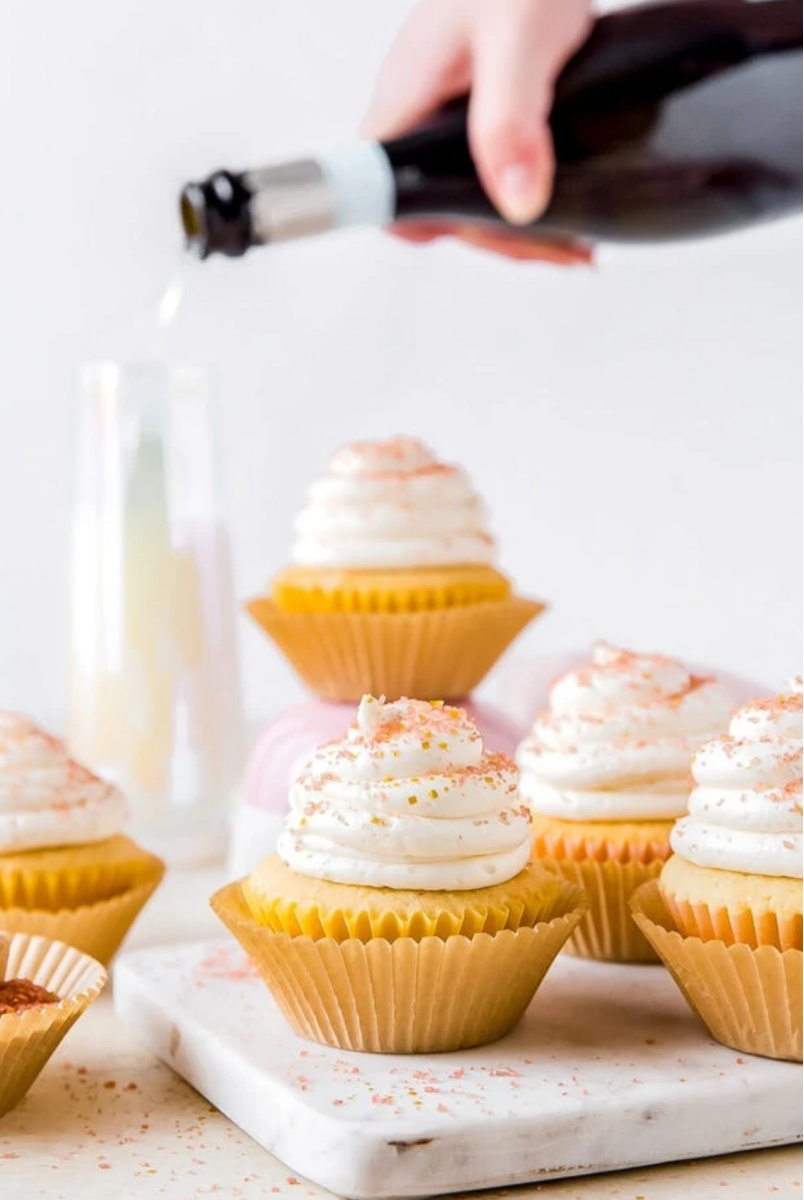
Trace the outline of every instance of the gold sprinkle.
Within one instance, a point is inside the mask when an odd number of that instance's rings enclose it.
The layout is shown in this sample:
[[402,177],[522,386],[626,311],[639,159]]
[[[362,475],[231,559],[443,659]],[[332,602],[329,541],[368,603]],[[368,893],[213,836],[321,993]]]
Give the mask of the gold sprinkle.
[[426,741],[422,741],[421,745],[423,750],[429,750],[431,746],[431,742],[428,740],[424,740]]
[[416,796],[409,796],[408,799],[408,804],[412,806],[417,804],[418,803],[417,798]]
[[446,742],[440,742],[439,744],[438,742],[438,747],[443,750],[449,749],[448,748],[448,743]]
[[435,707],[444,707],[444,700],[430,700],[429,702],[430,706]]
[[429,792],[429,797],[432,799],[437,799],[439,794],[436,789],[431,789]]

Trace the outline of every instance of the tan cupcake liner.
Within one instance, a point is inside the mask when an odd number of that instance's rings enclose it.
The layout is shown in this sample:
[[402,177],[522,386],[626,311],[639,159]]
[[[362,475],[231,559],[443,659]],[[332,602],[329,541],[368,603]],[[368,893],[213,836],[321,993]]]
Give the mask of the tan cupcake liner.
[[725,944],[722,940],[708,940],[680,934],[674,927],[657,882],[653,881],[641,887],[632,899],[631,907],[635,920],[670,972],[693,1010],[700,1016],[714,1039],[736,1050],[772,1058],[802,1062],[802,951],[794,949],[783,951],[768,945],[754,948],[744,943]]
[[158,869],[154,867],[151,878],[147,882],[109,899],[75,908],[64,908],[54,912],[49,910],[16,908],[0,909],[0,929],[14,933],[38,934],[51,940],[65,942],[102,963],[107,965],[140,912],[158,885],[164,872],[164,868],[160,862]]
[[13,868],[0,870],[0,909],[48,910],[52,912],[80,907],[118,896],[161,877],[165,866],[158,858],[133,844],[131,854],[123,858],[69,865],[69,849],[59,852],[59,865],[49,864],[47,851],[40,857],[35,851],[25,857],[31,860],[30,865],[21,865],[17,858]]
[[636,926],[632,917],[629,903],[632,895],[643,884],[658,877],[664,864],[658,860],[645,863],[634,860],[625,862],[615,861],[536,859],[550,869],[559,873],[567,880],[583,889],[589,902],[589,909],[567,943],[566,952],[579,957],[626,963],[654,963],[658,961],[657,953]]
[[422,699],[462,698],[473,691],[525,626],[545,609],[543,603],[518,597],[419,613],[283,613],[270,598],[262,597],[249,602],[247,610],[288,659],[305,684],[318,696],[330,701],[357,702],[367,691],[391,700],[404,696]]
[[767,911],[753,911],[747,908],[732,911],[725,908],[715,909],[704,903],[691,901],[663,891],[663,899],[675,927],[683,933],[706,941],[719,940],[728,945],[739,942],[754,948],[765,945],[772,946],[783,951],[790,949],[802,950],[802,913],[788,915]]
[[389,941],[406,936],[418,941],[429,935],[443,940],[452,935],[474,936],[483,932],[491,934],[525,925],[531,926],[552,916],[566,885],[556,875],[533,863],[507,882],[461,892],[437,891],[424,893],[399,889],[362,887],[319,880],[295,873],[275,853],[267,858],[240,884],[248,909],[258,923],[276,933],[342,941],[353,937],[365,942],[379,937]]
[[670,836],[674,821],[650,821],[574,822],[534,813],[532,817],[533,856],[537,861],[545,859],[606,862],[611,861],[626,863],[634,861],[645,864],[657,861],[663,863],[671,855]]
[[578,889],[565,888],[550,920],[533,927],[465,937],[384,940],[380,937],[365,943],[355,938],[340,942],[272,932],[251,917],[238,882],[219,890],[210,900],[213,910],[239,941],[259,971],[289,1024],[300,1036],[342,1049],[380,1053],[434,1053],[482,1045],[504,1036],[518,1023],[550,966],[583,913],[586,902]]
[[97,998],[107,979],[106,970],[94,959],[63,943],[24,933],[14,933],[8,939],[8,958],[3,979],[25,978],[62,997],[60,1003],[0,1015],[0,1115],[6,1113],[21,1100],[69,1029],[88,1006]]

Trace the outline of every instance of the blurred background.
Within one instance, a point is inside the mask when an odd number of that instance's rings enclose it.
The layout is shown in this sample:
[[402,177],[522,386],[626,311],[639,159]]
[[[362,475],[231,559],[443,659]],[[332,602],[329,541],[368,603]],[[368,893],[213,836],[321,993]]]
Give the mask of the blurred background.
[[[725,667],[771,685],[801,667],[801,226],[798,220],[715,241],[667,248],[601,252],[595,271],[506,264],[457,246],[406,247],[377,232],[353,232],[197,267],[172,330],[159,332],[155,309],[181,252],[175,197],[182,183],[220,166],[247,167],[352,138],[382,56],[410,6],[409,0],[230,0],[226,6],[127,0],[44,0],[0,8],[0,235],[3,243],[0,305],[2,428],[0,450],[0,703],[58,722],[66,705],[70,447],[79,365],[97,359],[163,358],[210,368],[222,412],[222,459],[238,598],[260,591],[287,556],[292,518],[331,450],[344,440],[403,432],[423,436],[443,456],[464,463],[489,503],[501,544],[501,563],[524,591],[548,599],[552,611],[529,632],[518,653],[555,653],[601,637]],[[247,714],[262,718],[302,693],[276,651],[244,615],[238,623]]]

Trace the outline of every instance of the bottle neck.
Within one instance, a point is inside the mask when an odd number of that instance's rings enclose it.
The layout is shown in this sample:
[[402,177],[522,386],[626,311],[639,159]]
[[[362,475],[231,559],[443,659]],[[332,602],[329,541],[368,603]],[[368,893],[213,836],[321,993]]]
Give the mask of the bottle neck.
[[272,244],[354,226],[385,226],[393,219],[396,205],[396,189],[393,168],[381,144],[369,142],[357,142],[312,158],[282,163],[237,175],[219,171],[204,183],[187,185],[181,197],[182,220],[191,247],[203,258],[214,251],[237,257],[253,246]]

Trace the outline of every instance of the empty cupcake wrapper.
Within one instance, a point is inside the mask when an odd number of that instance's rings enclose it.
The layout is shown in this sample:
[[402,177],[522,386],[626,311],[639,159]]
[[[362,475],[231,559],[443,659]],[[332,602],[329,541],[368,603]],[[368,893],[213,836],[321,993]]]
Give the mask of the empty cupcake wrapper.
[[7,979],[22,978],[33,982],[60,996],[60,1002],[0,1015],[0,1115],[6,1113],[21,1100],[69,1029],[100,993],[107,979],[106,972],[99,962],[64,943],[25,933],[6,935],[4,930],[0,938],[7,941],[8,958],[3,977]]

